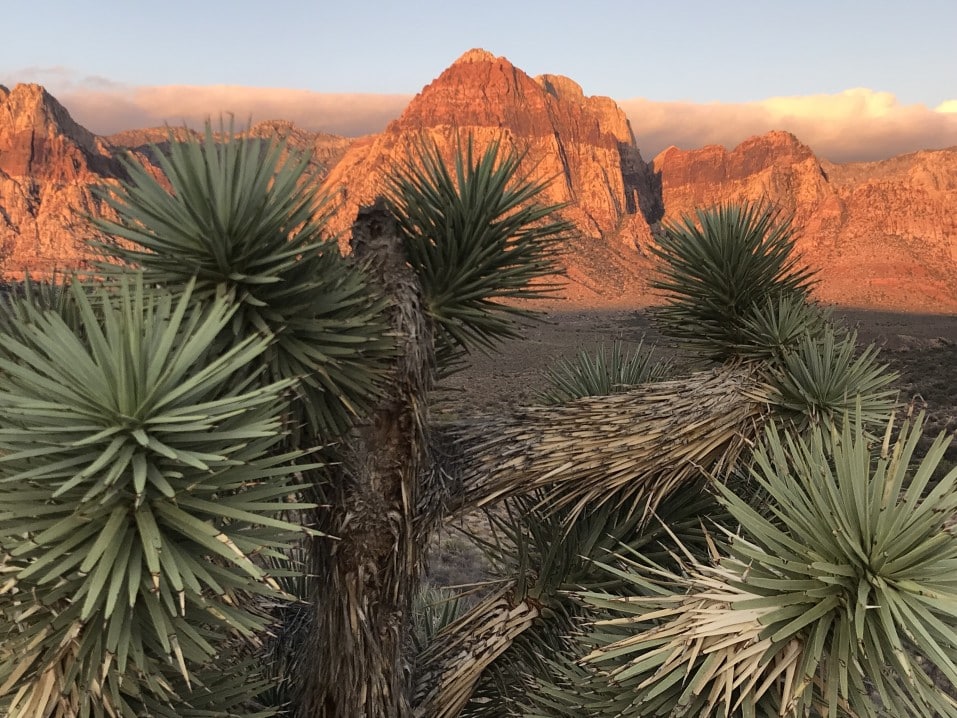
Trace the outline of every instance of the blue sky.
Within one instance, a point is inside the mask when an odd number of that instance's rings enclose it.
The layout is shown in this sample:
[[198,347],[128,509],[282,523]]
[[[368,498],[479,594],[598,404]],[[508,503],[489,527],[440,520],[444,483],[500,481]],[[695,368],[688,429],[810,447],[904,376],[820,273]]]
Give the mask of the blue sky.
[[889,1],[884,0],[679,2],[474,0],[463,2],[433,0],[310,2],[286,0],[171,0],[149,4],[136,0],[12,0],[3,11],[5,29],[0,50],[0,68],[6,74],[22,68],[60,66],[78,73],[135,85],[226,84],[305,89],[326,92],[414,93],[465,50],[478,46],[507,57],[531,74],[550,72],[574,77],[591,94],[664,100],[723,101],[759,100],[769,96],[835,92],[858,86],[893,92],[902,102],[936,105],[957,95],[957,2],[950,0]]
[[229,86],[325,93],[415,94],[469,47],[485,47],[533,75],[546,72],[570,76],[589,94],[609,95],[620,101],[636,98],[662,103],[757,103],[773,97],[837,95],[855,87],[891,95],[900,106],[922,105],[930,110],[957,106],[957,0],[859,0],[780,2],[776,0],[566,2],[479,0],[460,2],[438,0],[310,2],[286,0],[171,0],[149,4],[134,0],[8,0],[2,14],[4,29],[0,52],[0,83],[43,82],[56,96],[160,86]]

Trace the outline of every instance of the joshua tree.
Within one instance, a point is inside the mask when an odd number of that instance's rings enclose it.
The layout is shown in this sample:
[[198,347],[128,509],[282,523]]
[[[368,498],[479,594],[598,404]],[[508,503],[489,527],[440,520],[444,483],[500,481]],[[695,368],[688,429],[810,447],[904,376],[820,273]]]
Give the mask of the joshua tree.
[[[17,431],[21,444],[70,413],[25,421],[20,404],[76,403],[77,425],[45,474],[44,455],[11,443],[2,447],[6,481],[28,481],[35,504],[62,495],[63,525],[31,531],[15,502],[3,506],[10,632],[35,615],[35,630],[22,635],[28,647],[36,634],[46,642],[29,662],[12,650],[2,653],[6,691],[22,690],[10,705],[16,716],[49,707],[58,711],[180,711],[202,703],[205,670],[234,633],[252,640],[264,626],[264,609],[234,615],[221,605],[210,613],[187,611],[177,596],[201,602],[208,591],[241,606],[241,589],[276,601],[278,586],[261,567],[289,544],[289,536],[239,541],[231,530],[245,521],[289,532],[293,525],[274,516],[285,509],[305,519],[308,538],[312,638],[305,642],[296,697],[301,715],[411,715],[410,611],[428,528],[444,516],[441,482],[429,482],[427,393],[435,373],[456,363],[467,350],[515,333],[515,318],[527,313],[499,300],[533,297],[550,286],[531,282],[553,273],[556,242],[567,225],[548,219],[554,208],[533,204],[542,185],[514,178],[520,159],[493,146],[476,156],[470,143],[461,148],[451,174],[433,147],[425,146],[392,179],[388,201],[364,214],[354,227],[353,256],[344,259],[323,233],[323,200],[304,175],[306,160],[256,140],[214,137],[210,130],[202,142],[172,143],[168,154],[157,153],[168,185],[131,162],[129,183],[102,192],[118,219],[98,223],[112,238],[99,271],[110,280],[94,302],[76,279],[68,292],[30,290],[35,300],[5,304],[7,402],[0,433]],[[74,583],[49,586],[78,613],[48,636],[43,617],[22,599],[31,579],[56,560]],[[204,527],[217,542],[177,547],[178,524],[140,525],[144,511],[167,511],[206,490],[208,503],[175,514],[194,533]],[[273,489],[205,477],[214,458],[233,466],[227,447],[215,448],[218,436],[239,443],[236,473],[260,470]],[[149,433],[151,421],[178,439],[210,431],[210,456]],[[165,409],[164,391],[210,402],[170,416],[151,414],[153,402]],[[48,333],[91,355],[91,366],[58,367],[68,361]],[[109,634],[109,642],[86,644],[79,658],[61,655],[63,641]],[[149,680],[169,656],[186,686]],[[109,633],[108,626],[140,612],[135,627],[149,635]],[[222,584],[222,560],[246,572],[248,584]],[[214,393],[198,394],[194,387],[214,374],[203,365],[220,368]],[[163,362],[175,360],[183,390],[169,384]],[[243,413],[253,429],[234,427],[245,401],[265,408]],[[230,427],[218,430],[211,412],[222,403]],[[111,676],[111,687],[83,695],[83,687]],[[201,622],[203,642],[181,621],[186,615]],[[310,503],[273,503],[297,492]],[[302,486],[278,480],[282,475],[301,477]],[[143,680],[122,684],[126,669]],[[126,547],[113,548],[116,537],[130,537]],[[63,532],[67,525],[84,529],[76,537]],[[238,705],[255,691],[236,691]],[[38,372],[28,385],[24,364]],[[81,683],[67,687],[82,664]],[[166,463],[151,471],[153,454]],[[249,443],[243,430],[264,438]],[[94,381],[99,364],[106,377]]]
[[[950,473],[930,492],[931,478],[948,441],[943,436],[916,468],[913,457],[921,421],[893,436],[891,374],[875,362],[875,349],[855,350],[854,337],[838,331],[781,268],[794,246],[788,235],[784,249],[749,238],[749,228],[762,225],[781,241],[780,220],[767,207],[716,207],[667,230],[659,251],[669,304],[657,316],[660,330],[682,342],[694,357],[720,361],[719,370],[641,386],[603,399],[574,399],[613,388],[594,376],[624,373],[588,356],[558,372],[555,399],[568,402],[547,414],[525,409],[513,424],[500,418],[494,431],[471,434],[479,461],[465,464],[516,505],[504,528],[512,540],[492,551],[510,582],[495,604],[464,612],[434,634],[429,654],[446,680],[431,692],[436,715],[489,716],[857,716],[881,714],[881,705],[893,715],[956,715],[957,703],[930,682],[929,665],[942,681],[954,684],[955,593],[947,566],[954,548],[952,492],[957,472]],[[751,261],[776,280],[744,300],[721,303]],[[715,331],[689,332],[688,313],[709,313]],[[506,476],[518,469],[539,492],[529,498]],[[480,671],[469,671],[467,657],[488,657]],[[721,462],[705,458],[706,447],[717,447]],[[637,430],[620,428],[626,419],[639,420]],[[640,411],[622,411],[630,400]]]
[[[160,160],[168,185],[133,163],[128,184],[103,191],[118,220],[98,224],[116,240],[103,245],[105,286],[95,291],[76,279],[67,290],[33,289],[0,311],[0,544],[7,581],[0,592],[5,635],[0,652],[0,700],[11,715],[245,715],[263,684],[246,676],[260,666],[248,647],[284,609],[283,578],[298,568],[282,561],[299,545],[308,547],[299,649],[285,652],[288,688],[298,716],[453,716],[466,709],[475,691],[487,697],[510,687],[538,640],[550,640],[583,610],[561,590],[596,580],[593,559],[620,540],[643,552],[660,532],[651,519],[666,513],[708,546],[688,507],[714,505],[702,491],[703,479],[729,475],[775,410],[798,428],[822,425],[857,401],[875,418],[889,408],[887,377],[868,352],[855,357],[852,337],[838,337],[807,301],[807,274],[791,263],[792,237],[774,214],[760,208],[722,208],[667,230],[661,251],[671,305],[661,316],[663,329],[717,364],[687,377],[652,383],[609,397],[586,396],[493,419],[476,417],[448,429],[459,460],[450,465],[432,457],[428,400],[433,380],[473,349],[494,347],[526,313],[507,302],[547,292],[564,223],[549,219],[556,208],[534,204],[542,185],[516,177],[521,158],[492,145],[480,154],[467,142],[449,164],[427,143],[393,174],[383,201],[359,213],[349,258],[323,235],[325,203],[305,176],[306,162],[275,145],[230,136],[218,141],[209,130],[204,140],[172,144]],[[503,501],[522,521],[507,528],[514,539],[499,551],[522,567],[477,606],[443,628],[417,653],[412,620],[426,538],[435,524],[455,514]],[[713,297],[734,286],[742,262],[751,295],[723,305]],[[649,377],[638,368],[604,384]]]

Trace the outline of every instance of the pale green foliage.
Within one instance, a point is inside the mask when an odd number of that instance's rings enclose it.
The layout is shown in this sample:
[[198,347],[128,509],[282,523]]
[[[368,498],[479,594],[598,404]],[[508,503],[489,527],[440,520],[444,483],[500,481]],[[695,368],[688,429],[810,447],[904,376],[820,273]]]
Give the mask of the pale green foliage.
[[489,558],[497,581],[512,581],[513,602],[522,599],[541,609],[540,614],[486,670],[461,718],[486,718],[523,715],[541,676],[548,675],[559,656],[572,656],[579,647],[575,640],[588,614],[573,593],[583,586],[614,592],[626,588],[628,584],[609,574],[600,564],[616,551],[634,551],[670,564],[668,530],[680,531],[688,545],[705,554],[708,546],[701,518],[722,519],[723,510],[699,482],[673,494],[658,507],[658,515],[668,521],[669,529],[658,523],[649,526],[629,502],[610,499],[602,505],[577,514],[550,508],[546,490],[507,503],[507,510],[491,516],[496,540],[481,542]]
[[[217,673],[203,673],[228,638],[254,639],[267,621],[256,609],[255,595],[280,599],[280,593],[254,559],[263,552],[277,554],[302,529],[279,518],[287,510],[306,506],[287,501],[296,491],[297,453],[280,453],[282,394],[291,382],[260,385],[248,380],[248,368],[268,348],[269,338],[252,336],[224,351],[213,353],[214,340],[233,320],[235,308],[222,296],[199,306],[193,304],[190,284],[176,301],[168,294],[145,291],[141,279],[122,280],[113,295],[102,290],[93,303],[78,282],[68,289],[79,318],[74,330],[55,312],[22,306],[30,330],[19,336],[0,334],[7,358],[0,358],[0,545],[6,582],[0,590],[0,678],[6,715],[39,716],[49,701],[70,705],[84,715],[195,715],[188,702],[206,675],[230,678],[227,664],[219,663]],[[260,685],[252,675],[233,685],[234,701],[224,699],[219,711],[253,696]],[[52,695],[44,691],[46,681],[55,678],[60,686]]]
[[896,393],[891,388],[898,376],[877,361],[878,349],[872,345],[859,352],[855,336],[835,329],[827,312],[809,301],[812,272],[798,266],[794,251],[794,232],[789,222],[767,205],[720,205],[668,226],[657,253],[661,261],[661,276],[653,285],[665,291],[668,303],[655,314],[659,329],[697,356],[714,360],[760,362],[773,408],[802,426],[840,417],[859,402],[864,420],[882,424],[896,405]]
[[430,585],[426,585],[415,597],[413,604],[414,615],[412,620],[414,631],[412,638],[419,653],[425,650],[440,632],[463,614],[466,604],[459,594],[450,589]]
[[741,575],[740,585],[776,608],[764,621],[764,633],[779,647],[794,637],[803,643],[802,673],[819,679],[820,696],[832,716],[844,700],[860,715],[877,714],[870,698],[873,689],[891,715],[957,715],[957,703],[933,683],[918,655],[939,671],[953,689],[957,684],[957,539],[952,528],[957,511],[957,470],[952,470],[934,486],[930,482],[952,438],[940,435],[922,460],[914,457],[924,423],[921,416],[892,440],[892,424],[888,424],[883,444],[875,446],[858,411],[840,424],[820,427],[805,439],[769,427],[764,444],[756,453],[753,477],[768,494],[770,513],[762,514],[726,489],[723,498],[742,525],[744,536],[734,540],[727,567]]
[[777,297],[770,296],[762,303],[757,303],[742,317],[740,345],[733,348],[735,358],[750,360],[777,361],[801,344],[805,337],[820,337],[831,324],[830,312],[809,301],[804,295],[784,293]]
[[274,338],[262,355],[265,382],[297,377],[295,410],[297,419],[307,421],[312,434],[331,435],[343,431],[372,397],[392,345],[386,340],[381,305],[359,271],[340,256],[336,244],[324,238],[326,201],[306,172],[309,160],[274,142],[232,136],[217,138],[208,123],[203,141],[170,142],[168,155],[157,149],[156,157],[170,185],[169,189],[148,170],[133,160],[124,163],[131,179],[118,187],[102,187],[99,192],[118,215],[117,221],[96,220],[98,227],[116,239],[99,247],[108,255],[100,267],[107,273],[116,272],[116,259],[142,271],[146,281],[177,293],[194,281],[196,299],[204,300],[223,292],[238,306],[227,333],[216,340],[226,345],[256,334]]
[[606,346],[600,345],[593,356],[582,350],[573,360],[561,359],[547,370],[548,387],[541,393],[540,400],[547,404],[557,404],[587,396],[605,396],[627,390],[641,384],[660,380],[668,377],[673,371],[670,362],[653,359],[654,346],[645,350],[642,341],[633,351],[625,352],[622,342],[618,340],[613,343],[610,354],[606,354]]
[[[56,276],[49,280],[42,279],[36,280],[28,275],[22,283],[12,284],[0,290],[0,332],[22,341],[28,339],[32,322],[38,315],[36,310],[52,312],[60,316],[71,329],[76,329],[79,324],[78,308],[73,300],[73,294],[69,289],[71,278],[62,275]],[[13,355],[8,352],[4,345],[0,344],[0,356],[13,359]]]
[[540,280],[560,271],[557,261],[557,243],[570,228],[570,224],[550,218],[560,206],[536,204],[547,183],[531,181],[517,175],[523,156],[501,149],[500,142],[493,142],[478,156],[469,137],[464,147],[459,146],[450,168],[435,144],[424,139],[415,147],[406,163],[395,170],[388,181],[388,192],[405,239],[408,261],[417,273],[423,291],[425,310],[436,326],[437,358],[441,366],[449,366],[474,346],[493,348],[499,340],[517,335],[515,321],[530,312],[498,300],[533,299],[556,288]]
[[766,506],[760,511],[729,488],[720,487],[723,502],[739,524],[717,564],[687,555],[679,572],[641,555],[608,568],[612,575],[631,584],[631,595],[624,598],[600,591],[581,594],[588,603],[615,618],[599,622],[582,646],[583,664],[555,668],[553,682],[545,685],[530,716],[671,716],[894,716],[957,715],[957,704],[927,672],[930,664],[953,691],[957,680],[957,542],[951,526],[957,515],[957,470],[951,471],[935,486],[929,483],[951,439],[940,436],[923,459],[914,461],[923,419],[894,436],[888,423],[883,445],[874,446],[858,413],[840,425],[819,426],[802,435],[783,432],[770,425],[756,454],[752,477],[763,489]]
[[744,203],[723,205],[696,211],[695,216],[684,216],[680,222],[665,225],[663,235],[654,251],[660,260],[659,276],[652,285],[665,293],[667,304],[658,311],[656,319],[662,333],[678,340],[684,348],[704,358],[720,361],[735,357],[748,357],[756,339],[758,350],[768,343],[766,339],[753,336],[754,325],[752,318],[756,310],[791,297],[806,299],[813,274],[799,265],[799,259],[794,254],[794,231],[788,219],[769,206]]
[[844,416],[858,408],[862,420],[869,424],[882,425],[897,406],[897,390],[892,387],[899,376],[877,361],[878,349],[873,344],[859,351],[855,334],[839,334],[829,325],[816,335],[807,334],[792,348],[770,365],[767,375],[770,402],[777,412],[801,425],[841,421]]

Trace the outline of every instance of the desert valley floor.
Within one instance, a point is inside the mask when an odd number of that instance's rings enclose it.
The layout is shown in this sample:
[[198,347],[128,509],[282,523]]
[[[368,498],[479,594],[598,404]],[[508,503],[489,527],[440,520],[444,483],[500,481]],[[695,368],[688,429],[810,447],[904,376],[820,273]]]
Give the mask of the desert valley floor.
[[[445,381],[448,392],[439,396],[438,407],[462,410],[498,410],[518,404],[533,403],[545,384],[545,370],[560,357],[572,357],[582,350],[592,352],[602,343],[609,345],[619,337],[627,348],[634,348],[644,338],[645,346],[654,346],[663,357],[673,354],[654,329],[648,309],[557,309],[544,312],[544,320],[526,325],[521,338],[505,342],[500,351],[492,354],[474,353],[466,369]],[[957,315],[910,314],[834,307],[832,316],[857,331],[859,343],[878,343],[884,361],[901,374],[902,401],[917,393],[926,400],[930,411],[957,408]]]

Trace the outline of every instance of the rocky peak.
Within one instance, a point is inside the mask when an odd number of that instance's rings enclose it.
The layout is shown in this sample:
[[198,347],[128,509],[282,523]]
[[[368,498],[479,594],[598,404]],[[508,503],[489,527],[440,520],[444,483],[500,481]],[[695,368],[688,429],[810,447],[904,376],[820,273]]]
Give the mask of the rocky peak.
[[456,60],[454,61],[452,66],[474,63],[495,62],[499,59],[505,58],[498,58],[492,53],[481,48],[474,48],[467,51]]
[[111,146],[75,122],[64,107],[39,85],[22,84],[0,94],[0,254],[5,255],[4,272],[16,274],[29,271],[35,274],[44,274],[54,269],[69,270],[82,264],[88,255],[83,240],[96,235],[84,215],[109,215],[109,210],[91,193],[91,186],[115,177],[122,172]]
[[64,107],[41,86],[34,84],[18,84],[0,100],[0,171],[11,177],[32,177],[64,182],[71,181],[88,172],[111,173],[115,170],[109,148],[106,143],[75,122]]
[[797,215],[798,221],[803,221],[805,209],[828,194],[826,174],[812,151],[790,132],[775,131],[749,138],[731,150],[718,145],[709,145],[700,149],[684,151],[672,146],[661,152],[651,164],[660,182],[666,218],[676,218],[697,208],[725,201],[758,200],[770,201]]
[[342,188],[343,203],[335,223],[338,230],[348,230],[359,206],[370,202],[382,189],[384,176],[391,168],[408,157],[409,149],[423,136],[436,142],[445,156],[452,157],[457,140],[471,135],[480,151],[493,139],[524,155],[524,171],[533,179],[550,182],[544,201],[567,205],[563,215],[575,223],[586,237],[599,238],[618,234],[623,225],[631,225],[644,239],[650,232],[645,214],[654,212],[655,205],[649,172],[640,155],[626,116],[611,99],[588,97],[576,83],[558,75],[546,75],[534,79],[505,59],[483,50],[470,50],[426,86],[382,135],[365,142],[356,142],[330,175],[327,184]]
[[94,135],[74,121],[65,107],[61,104],[39,84],[17,84],[12,91],[7,91],[0,106],[0,124],[9,131],[15,132],[28,129],[51,137],[61,135],[65,135],[85,149],[92,151],[97,147],[97,141]]

